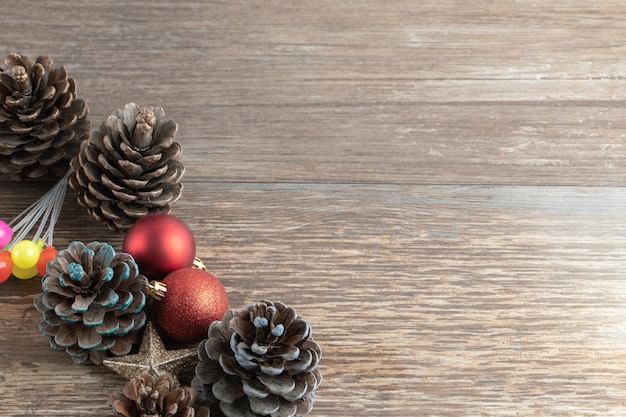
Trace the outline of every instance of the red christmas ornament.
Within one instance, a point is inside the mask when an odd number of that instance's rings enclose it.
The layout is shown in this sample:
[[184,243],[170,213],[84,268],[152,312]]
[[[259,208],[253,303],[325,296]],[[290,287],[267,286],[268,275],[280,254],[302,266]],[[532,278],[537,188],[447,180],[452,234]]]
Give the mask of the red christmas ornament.
[[152,279],[160,279],[172,272],[182,268],[190,267],[194,261],[196,248],[195,241],[192,233],[185,223],[170,214],[152,214],[144,217],[135,222],[127,232],[123,244],[123,251],[133,256],[139,268],[141,273]]
[[204,270],[193,268],[184,268],[171,273],[162,281],[167,287],[167,292],[161,301],[155,302],[153,314],[156,322],[166,336],[174,341],[184,344],[195,344],[207,337],[208,327],[214,320],[221,320],[228,309],[228,297],[222,284],[215,276]]

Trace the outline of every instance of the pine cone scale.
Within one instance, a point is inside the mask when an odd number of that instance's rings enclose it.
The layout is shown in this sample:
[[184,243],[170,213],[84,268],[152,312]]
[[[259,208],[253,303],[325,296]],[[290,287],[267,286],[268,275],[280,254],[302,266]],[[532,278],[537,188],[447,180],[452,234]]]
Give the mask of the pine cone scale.
[[61,131],[56,139],[52,144],[51,142],[51,147],[58,149],[58,148],[62,148],[75,139],[75,130],[71,129],[73,130],[69,130]]
[[[29,113],[25,113],[17,112],[17,116],[20,122],[24,123],[28,123],[32,122],[37,119],[40,115],[41,111],[41,109],[35,109],[35,110]],[[14,132],[16,130],[12,128],[18,125],[15,125],[11,127]],[[29,132],[24,132],[27,133]]]
[[76,327],[77,339],[77,345],[81,348],[87,350],[93,349],[102,343],[102,337],[94,328],[90,327]]
[[33,131],[35,127],[31,126],[25,126],[18,124],[13,124],[10,126],[10,130],[14,133],[20,135],[27,134]]
[[[50,123],[58,119],[59,119],[60,115],[61,115],[61,111],[58,107],[53,107],[47,116],[41,118],[41,122],[44,124]],[[70,117],[74,117],[74,115],[69,115]]]
[[265,398],[248,397],[249,402],[251,411],[259,415],[269,415],[278,411],[280,407],[280,403],[277,396],[269,396]]
[[51,147],[51,142],[49,141],[37,141],[39,142],[34,142],[24,147],[24,150],[29,153],[31,153],[39,151],[43,151]]

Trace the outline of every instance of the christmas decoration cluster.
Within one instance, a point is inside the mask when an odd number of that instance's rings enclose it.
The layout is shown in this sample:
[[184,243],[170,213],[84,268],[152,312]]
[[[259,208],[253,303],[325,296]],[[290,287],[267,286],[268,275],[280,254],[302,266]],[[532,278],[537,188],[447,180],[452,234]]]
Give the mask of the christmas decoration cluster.
[[[228,295],[222,283],[196,258],[196,245],[190,228],[170,213],[171,205],[181,197],[184,168],[181,162],[182,148],[174,139],[178,126],[173,120],[166,120],[162,107],[143,107],[130,102],[91,129],[86,102],[77,97],[76,84],[63,67],[54,67],[51,58],[41,55],[33,61],[16,53],[8,55],[0,69],[0,171],[15,180],[60,178],[58,184],[11,223],[0,222],[0,284],[12,275],[25,280],[40,275],[42,292],[34,297],[34,307],[42,315],[39,328],[54,350],[67,353],[75,363],[103,365],[129,379],[121,392],[110,395],[111,417],[209,417],[211,410],[227,417],[301,417],[311,412],[322,377],[318,367],[323,352],[314,340],[310,324],[296,313],[295,308],[265,299],[239,310],[228,310]],[[125,233],[122,252],[103,242],[75,242],[58,251],[51,245],[54,225],[62,207],[67,184],[77,193],[77,201],[91,216],[113,230]],[[181,386],[177,373],[194,366],[189,386]],[[32,241],[24,238],[40,220],[41,225]],[[164,340],[180,348],[167,349]]]

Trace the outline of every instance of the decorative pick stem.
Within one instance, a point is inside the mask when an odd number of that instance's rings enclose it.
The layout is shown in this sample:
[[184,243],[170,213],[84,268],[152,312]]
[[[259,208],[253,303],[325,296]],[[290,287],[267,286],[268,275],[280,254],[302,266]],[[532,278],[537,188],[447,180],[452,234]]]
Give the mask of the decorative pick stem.
[[9,250],[17,243],[23,240],[38,223],[39,225],[32,240],[36,242],[42,239],[47,246],[51,246],[53,241],[54,228],[59,217],[65,198],[67,187],[67,181],[73,170],[69,170],[59,182],[43,196],[38,200],[13,219],[9,225],[13,228],[14,234],[12,239],[8,246]]

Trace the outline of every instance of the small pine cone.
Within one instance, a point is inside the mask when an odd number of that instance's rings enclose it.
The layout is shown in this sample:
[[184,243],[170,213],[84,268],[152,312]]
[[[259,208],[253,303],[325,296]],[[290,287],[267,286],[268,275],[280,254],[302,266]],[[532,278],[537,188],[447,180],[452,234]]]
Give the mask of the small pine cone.
[[251,417],[262,416],[283,417],[304,416],[312,410],[316,389],[321,381],[321,374],[317,368],[321,355],[321,348],[311,337],[311,329],[308,322],[298,317],[294,309],[283,304],[269,301],[261,301],[242,310],[227,312],[221,321],[213,322],[210,326],[207,338],[199,344],[199,361],[192,384],[209,402],[216,402],[227,417]]
[[125,386],[123,391],[110,396],[109,402],[115,413],[107,417],[209,417],[209,409],[205,407],[194,407],[197,396],[197,391],[189,387],[182,387],[176,388],[172,379],[166,375],[155,377],[149,374],[145,374],[131,379]]
[[51,347],[55,350],[67,352],[76,363],[84,363],[89,361],[95,364],[101,364],[107,353],[117,356],[127,355],[138,338],[138,332],[146,323],[146,314],[144,310],[147,300],[143,290],[148,279],[139,273],[138,268],[131,255],[124,253],[116,253],[110,245],[98,242],[93,242],[86,245],[80,242],[72,242],[68,248],[59,252],[56,258],[48,263],[46,275],[42,279],[43,292],[35,297],[35,308],[44,315],[39,325],[40,332],[50,338]]
[[14,179],[41,178],[46,176],[59,177],[67,172],[70,160],[78,153],[80,142],[87,138],[89,132],[88,109],[83,99],[77,99],[75,81],[67,75],[65,67],[53,68],[53,60],[46,56],[38,56],[34,63],[26,57],[14,53],[7,56],[4,61],[5,67],[0,67],[0,172],[8,174]]
[[123,109],[117,110],[104,122],[91,132],[89,140],[84,143],[78,156],[72,160],[71,165],[75,172],[69,179],[69,184],[78,194],[78,202],[85,207],[93,217],[105,223],[113,230],[125,231],[139,218],[152,213],[168,213],[171,205],[180,197],[182,189],[181,179],[185,169],[179,160],[183,149],[174,139],[178,124],[172,120],[163,120],[164,112],[160,107],[141,108],[133,103],[129,103]]
[[109,404],[116,414],[107,417],[209,417],[209,409],[205,407],[193,408],[197,397],[197,391],[189,387],[174,388],[174,382],[169,376],[165,375],[154,377],[148,373],[131,379],[125,386],[122,392],[110,395]]

